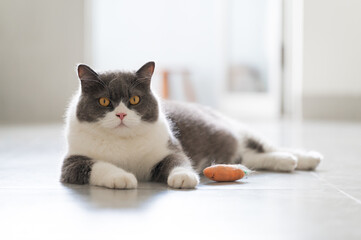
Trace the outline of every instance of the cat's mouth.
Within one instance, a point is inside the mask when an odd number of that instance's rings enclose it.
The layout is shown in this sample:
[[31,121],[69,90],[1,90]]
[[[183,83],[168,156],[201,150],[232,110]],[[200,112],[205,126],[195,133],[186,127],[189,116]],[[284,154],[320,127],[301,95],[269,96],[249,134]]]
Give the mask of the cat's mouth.
[[122,127],[128,128],[128,126],[123,123],[125,122],[121,121],[119,125],[118,124],[117,128],[124,128]]

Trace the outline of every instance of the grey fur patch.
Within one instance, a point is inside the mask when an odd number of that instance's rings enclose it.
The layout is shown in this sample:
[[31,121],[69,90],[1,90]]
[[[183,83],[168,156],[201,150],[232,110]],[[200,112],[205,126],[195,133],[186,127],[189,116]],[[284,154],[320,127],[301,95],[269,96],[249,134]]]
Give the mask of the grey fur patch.
[[259,142],[254,139],[250,138],[248,138],[245,143],[247,148],[248,148],[257,152],[258,153],[264,153],[265,151],[263,146],[262,143]]
[[173,151],[176,152],[181,152],[183,151],[179,141],[177,140],[179,139],[174,138],[170,138],[168,141],[168,148]]
[[61,182],[65,183],[78,184],[88,184],[91,172],[92,167],[94,163],[94,161],[89,158],[85,156],[79,155],[72,155],[65,159],[63,163],[61,177]]
[[171,170],[178,166],[191,167],[191,165],[190,161],[187,156],[183,155],[185,154],[181,152],[178,153],[170,154],[161,161],[154,166],[151,171],[151,180],[157,182],[167,182],[168,177]]
[[[159,114],[159,110],[157,101],[150,89],[151,75],[154,72],[150,69],[152,66],[154,71],[154,65],[148,63],[136,72],[124,72],[118,71],[106,72],[98,74],[89,67],[81,64],[81,73],[79,77],[81,81],[82,91],[80,99],[78,103],[76,115],[80,121],[95,122],[104,117],[106,113],[111,111],[122,102],[130,109],[138,113],[143,121],[152,122],[157,121]],[[101,106],[99,103],[99,98],[104,97],[110,99],[111,103],[108,107]],[[134,106],[129,103],[129,98],[135,95],[140,96],[140,102]]]
[[198,105],[181,103],[169,101],[163,101],[163,108],[168,118],[172,123],[172,129],[180,143],[186,155],[190,157],[193,164],[198,171],[201,167],[210,165],[213,163],[233,163],[241,158],[237,157],[238,139],[226,125],[221,123],[222,119],[208,109]]

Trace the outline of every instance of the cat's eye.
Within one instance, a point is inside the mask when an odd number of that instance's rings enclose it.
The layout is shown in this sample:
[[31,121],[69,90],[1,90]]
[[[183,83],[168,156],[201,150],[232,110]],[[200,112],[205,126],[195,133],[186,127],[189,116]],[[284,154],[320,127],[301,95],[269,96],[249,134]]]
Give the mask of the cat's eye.
[[130,104],[134,105],[138,104],[140,100],[139,96],[132,96],[129,100]]
[[105,107],[109,106],[110,102],[111,101],[107,98],[103,97],[99,99],[100,106],[101,105]]

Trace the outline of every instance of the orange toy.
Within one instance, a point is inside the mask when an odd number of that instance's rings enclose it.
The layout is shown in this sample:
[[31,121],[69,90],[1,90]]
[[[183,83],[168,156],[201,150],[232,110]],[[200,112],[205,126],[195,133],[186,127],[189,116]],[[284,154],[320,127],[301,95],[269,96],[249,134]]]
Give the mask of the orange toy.
[[251,171],[245,167],[241,165],[216,164],[206,168],[203,170],[203,174],[208,178],[215,181],[222,182],[230,182],[238,180],[242,178],[246,175],[250,173]]

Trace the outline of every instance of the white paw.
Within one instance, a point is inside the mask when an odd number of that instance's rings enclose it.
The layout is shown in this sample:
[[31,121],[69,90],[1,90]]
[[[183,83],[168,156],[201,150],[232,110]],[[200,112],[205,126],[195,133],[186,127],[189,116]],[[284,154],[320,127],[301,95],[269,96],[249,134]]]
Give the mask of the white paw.
[[169,186],[173,188],[194,188],[198,185],[199,181],[199,177],[196,173],[189,169],[181,167],[176,167],[178,168],[173,169],[169,176],[167,181],[168,185]]
[[272,153],[274,154],[275,162],[274,167],[273,167],[275,171],[281,171],[290,172],[294,170],[295,170],[298,161],[297,157],[292,154],[283,152],[278,152],[276,153]]
[[121,189],[133,189],[137,187],[137,180],[135,176],[133,174],[124,172],[124,173],[113,174],[108,176],[104,176],[103,182],[103,186],[108,188]]
[[319,164],[323,158],[323,156],[319,153],[314,151],[310,151],[310,152],[303,153],[298,155],[298,164],[296,169],[299,170],[314,170]]
[[93,166],[91,171],[90,180],[90,184],[92,185],[118,189],[131,189],[137,187],[137,180],[135,176],[131,173],[129,173],[111,164],[106,162],[102,162],[98,161]]

